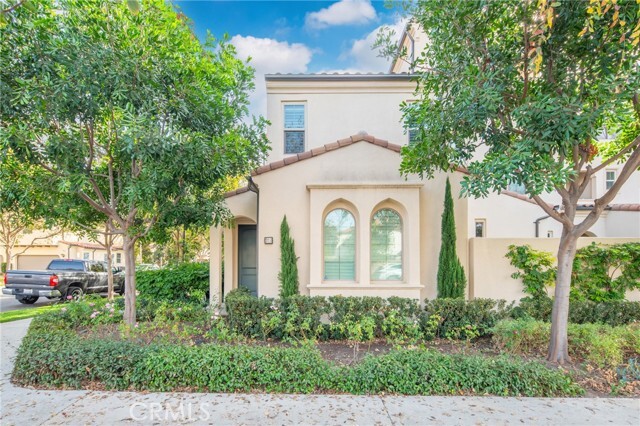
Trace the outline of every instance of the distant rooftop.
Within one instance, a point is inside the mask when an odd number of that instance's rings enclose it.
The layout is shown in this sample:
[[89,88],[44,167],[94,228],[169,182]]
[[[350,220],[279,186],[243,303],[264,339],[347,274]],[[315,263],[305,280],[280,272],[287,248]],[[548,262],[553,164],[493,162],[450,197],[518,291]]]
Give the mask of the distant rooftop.
[[351,81],[355,80],[368,81],[398,80],[407,81],[415,77],[415,74],[403,73],[392,74],[380,72],[382,73],[312,73],[308,74],[298,73],[291,73],[283,74],[279,73],[273,74],[265,74],[265,81],[291,80],[327,81]]

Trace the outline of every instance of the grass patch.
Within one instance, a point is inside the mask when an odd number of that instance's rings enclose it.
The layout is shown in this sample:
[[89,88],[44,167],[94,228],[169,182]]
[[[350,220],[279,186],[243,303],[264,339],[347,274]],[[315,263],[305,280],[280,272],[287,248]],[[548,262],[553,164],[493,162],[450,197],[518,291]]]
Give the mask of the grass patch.
[[0,323],[2,323],[26,319],[34,317],[42,314],[54,312],[58,311],[62,308],[63,304],[54,304],[54,305],[38,307],[27,308],[16,310],[4,312],[0,312]]

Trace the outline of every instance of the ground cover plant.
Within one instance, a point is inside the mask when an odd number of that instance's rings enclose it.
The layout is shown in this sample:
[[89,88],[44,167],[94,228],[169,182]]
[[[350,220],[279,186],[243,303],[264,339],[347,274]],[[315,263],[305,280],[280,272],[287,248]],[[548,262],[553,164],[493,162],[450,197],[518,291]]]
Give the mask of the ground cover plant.
[[[304,393],[319,392],[367,394],[387,393],[410,394],[487,394],[521,396],[570,396],[583,394],[583,390],[565,371],[548,368],[537,362],[529,362],[506,356],[488,357],[478,355],[446,354],[432,349],[416,348],[398,348],[380,356],[367,356],[359,363],[348,365],[337,364],[323,358],[320,351],[312,345],[290,346],[265,346],[246,344],[223,344],[209,343],[197,345],[162,342],[141,345],[134,332],[127,338],[114,339],[71,333],[63,323],[38,317],[34,322],[18,353],[12,380],[18,384],[54,388],[95,388],[121,390],[237,392],[261,391],[270,392]],[[86,304],[82,308],[72,307],[58,317],[72,310],[75,320],[86,325],[102,316],[104,322],[110,323],[112,304],[90,306]],[[77,316],[81,311],[91,312],[87,318]]]
[[501,301],[427,300],[423,307],[414,300],[398,298],[291,296],[283,300],[253,297],[241,289],[227,296],[228,315],[223,317],[201,303],[138,298],[138,321],[132,328],[122,322],[123,299],[112,301],[95,297],[65,304],[58,311],[41,315],[34,320],[19,352],[13,377],[14,383],[48,388],[124,389],[158,391],[178,390],[227,392],[244,391],[311,393],[483,394],[543,396],[578,395],[602,395],[611,393],[634,394],[636,365],[632,360],[640,354],[638,326],[613,327],[593,325],[570,332],[578,355],[570,368],[562,369],[544,364],[543,356],[549,325],[530,319],[510,320],[511,306]]

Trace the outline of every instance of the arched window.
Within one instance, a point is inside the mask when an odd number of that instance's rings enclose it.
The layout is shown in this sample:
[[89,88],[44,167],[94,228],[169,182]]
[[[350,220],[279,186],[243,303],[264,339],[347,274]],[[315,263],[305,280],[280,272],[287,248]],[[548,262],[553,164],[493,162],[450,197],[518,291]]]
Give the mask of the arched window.
[[403,264],[402,253],[403,247],[402,222],[399,213],[387,207],[376,212],[373,216],[371,222],[371,279],[375,281],[378,280],[387,280],[394,281],[403,279]]
[[324,280],[340,280],[355,281],[356,237],[355,220],[353,215],[346,209],[339,208],[331,211],[327,214],[324,223]]

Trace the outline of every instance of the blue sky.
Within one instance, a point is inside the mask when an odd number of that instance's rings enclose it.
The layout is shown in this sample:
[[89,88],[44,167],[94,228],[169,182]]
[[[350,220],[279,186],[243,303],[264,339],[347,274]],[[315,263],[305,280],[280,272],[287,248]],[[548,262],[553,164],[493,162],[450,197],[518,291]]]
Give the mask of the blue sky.
[[323,1],[173,1],[192,21],[197,35],[204,41],[208,30],[218,39],[226,33],[236,48],[240,57],[244,59],[251,57],[251,64],[256,70],[256,89],[252,96],[252,114],[265,114],[264,74],[274,73],[347,72],[387,72],[389,63],[370,48],[380,26],[391,26],[399,31],[402,26],[402,20],[396,10],[386,8],[383,1],[355,0]]

